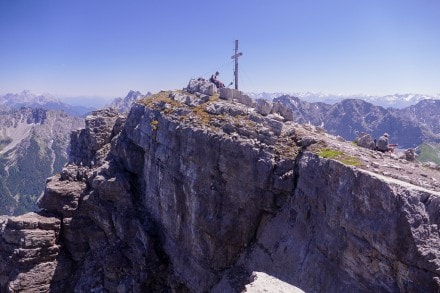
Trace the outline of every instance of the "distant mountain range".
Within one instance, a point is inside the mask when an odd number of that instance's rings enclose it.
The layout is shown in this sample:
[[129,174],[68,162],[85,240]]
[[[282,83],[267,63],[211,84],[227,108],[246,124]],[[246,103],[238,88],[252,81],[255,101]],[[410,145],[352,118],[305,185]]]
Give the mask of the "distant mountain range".
[[[70,135],[73,130],[84,127],[84,116],[95,108],[80,105],[72,106],[49,94],[41,95],[36,95],[27,90],[20,93],[0,95],[0,215],[20,214],[35,209],[36,200],[44,188],[46,179],[61,171],[62,166],[68,161],[70,149]],[[125,98],[116,98],[108,107],[113,107],[122,113],[128,112],[133,102],[143,96],[139,91],[130,91]]]
[[44,189],[46,178],[60,171],[68,159],[70,136],[71,130],[84,127],[84,119],[72,116],[62,111],[49,110],[40,108],[36,109],[25,107],[18,109],[11,109],[0,105],[0,214],[19,214],[33,209],[36,199]]
[[273,99],[273,103],[280,103],[292,110],[295,123],[309,123],[323,128],[328,132],[335,135],[339,135],[348,140],[352,140],[361,132],[366,132],[377,138],[385,132],[389,133],[391,142],[397,143],[404,148],[415,147],[425,142],[440,142],[440,100],[423,100],[414,105],[401,109],[390,108],[386,109],[380,106],[376,106],[371,103],[358,99],[348,99],[332,104],[328,104],[320,102],[312,103],[307,102],[297,97],[286,95]]
[[14,109],[20,109],[21,107],[38,108],[43,108],[49,110],[59,110],[64,111],[69,114],[75,116],[83,116],[88,113],[89,113],[97,108],[86,106],[78,105],[73,106],[64,102],[60,99],[53,96],[49,94],[39,95],[34,94],[29,91],[23,91],[20,93],[8,93],[4,95],[0,95],[0,105],[7,108]]
[[388,109],[390,107],[400,109],[416,104],[423,100],[430,99],[436,100],[440,99],[440,95],[434,96],[418,94],[398,94],[381,96],[365,95],[338,95],[319,93],[313,93],[309,92],[303,93],[284,93],[280,92],[276,93],[268,93],[264,92],[260,93],[252,93],[246,93],[255,99],[262,98],[268,100],[272,100],[278,97],[287,95],[290,96],[294,96],[302,100],[310,103],[313,102],[321,102],[329,104],[334,104],[347,99],[359,99],[368,102],[377,106],[381,106]]

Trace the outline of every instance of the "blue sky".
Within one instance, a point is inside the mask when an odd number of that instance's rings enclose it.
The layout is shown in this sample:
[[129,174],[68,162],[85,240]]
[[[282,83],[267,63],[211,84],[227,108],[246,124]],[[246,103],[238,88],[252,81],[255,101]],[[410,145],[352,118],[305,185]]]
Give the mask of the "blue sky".
[[244,91],[288,92],[320,92],[338,94],[382,94],[403,93],[440,94],[440,1],[436,0],[247,0],[237,1],[103,0],[0,0],[0,93],[17,92],[28,89],[36,93],[50,93],[63,96],[124,96],[131,89],[143,92],[185,87],[191,77],[207,76],[219,69],[221,78],[226,84],[233,80],[233,64],[231,58],[234,40],[239,39],[243,55],[240,59],[240,89]]

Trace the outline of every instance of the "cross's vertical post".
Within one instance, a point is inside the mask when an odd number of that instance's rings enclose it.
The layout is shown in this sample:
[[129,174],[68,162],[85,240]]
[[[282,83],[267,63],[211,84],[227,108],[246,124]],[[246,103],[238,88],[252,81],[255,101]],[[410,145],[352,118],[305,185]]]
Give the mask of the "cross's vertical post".
[[238,89],[238,57],[242,56],[244,54],[238,52],[238,40],[235,40],[235,50],[234,55],[230,58],[235,60],[235,68],[234,72],[235,80],[235,89],[239,90]]

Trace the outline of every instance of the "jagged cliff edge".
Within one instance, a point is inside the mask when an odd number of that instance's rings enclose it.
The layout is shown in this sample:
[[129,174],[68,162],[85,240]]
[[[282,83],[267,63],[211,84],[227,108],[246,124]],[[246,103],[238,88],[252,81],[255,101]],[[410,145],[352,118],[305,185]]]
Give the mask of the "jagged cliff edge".
[[[263,101],[256,102],[236,91],[225,89],[218,95],[213,84],[200,80],[191,80],[187,91],[161,92],[134,105],[126,118],[109,109],[97,112],[86,118],[86,128],[72,133],[71,160],[60,175],[48,179],[45,192],[39,202],[42,212],[19,217],[1,218],[0,257],[0,283],[2,292],[17,292],[30,289],[57,292],[65,291],[126,292],[158,291],[193,292],[228,292],[241,291],[253,271],[261,271],[309,292],[360,292],[383,291],[437,292],[440,287],[440,196],[435,185],[430,189],[368,171],[365,165],[373,154],[326,134],[319,129],[289,122],[288,113],[278,105],[269,105]],[[336,159],[326,159],[319,156],[323,150],[344,150]],[[363,154],[354,160],[349,151],[355,150]]]

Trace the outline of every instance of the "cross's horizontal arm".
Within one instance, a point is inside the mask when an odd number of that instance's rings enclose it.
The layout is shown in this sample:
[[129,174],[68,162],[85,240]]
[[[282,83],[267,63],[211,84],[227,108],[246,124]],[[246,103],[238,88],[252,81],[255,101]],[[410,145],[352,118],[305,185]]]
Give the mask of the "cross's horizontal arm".
[[239,57],[243,55],[243,53],[239,52],[241,53],[234,54],[236,55],[231,56],[231,59],[234,59]]

